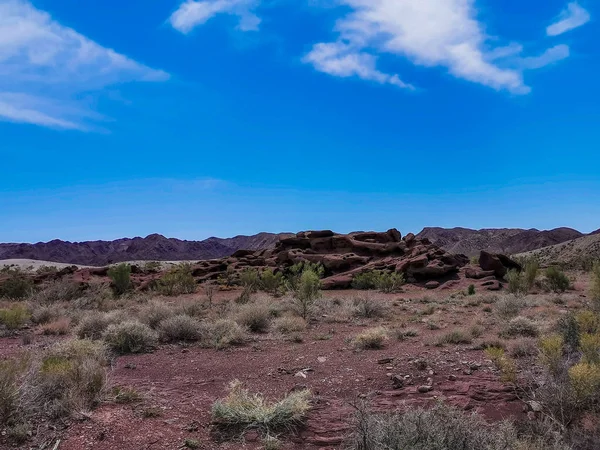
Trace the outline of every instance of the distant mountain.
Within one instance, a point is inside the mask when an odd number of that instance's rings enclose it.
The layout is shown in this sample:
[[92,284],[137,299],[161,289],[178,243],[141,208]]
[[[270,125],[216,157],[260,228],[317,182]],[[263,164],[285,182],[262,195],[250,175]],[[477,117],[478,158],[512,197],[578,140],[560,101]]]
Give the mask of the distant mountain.
[[452,253],[461,253],[470,256],[478,255],[481,250],[496,253],[515,254],[557,244],[584,236],[580,231],[569,228],[559,228],[542,231],[535,229],[486,229],[476,230],[464,228],[454,228],[450,229],[433,227],[426,227],[417,236],[421,238],[427,238],[433,243]]
[[138,260],[174,261],[179,260],[199,260],[220,258],[228,256],[241,249],[250,250],[256,250],[273,247],[279,238],[279,234],[265,233],[249,236],[239,236],[224,239],[212,237],[202,241],[190,241],[168,238],[158,234],[153,234],[146,237],[125,238],[112,241],[98,241],[72,242],[57,240],[33,244],[19,243],[0,244],[0,260],[7,259],[31,259],[83,265],[101,266],[118,262]]
[[575,268],[581,267],[590,262],[600,260],[600,233],[597,232],[558,244],[522,253],[516,256],[529,257],[535,257],[544,266],[553,264],[557,264]]

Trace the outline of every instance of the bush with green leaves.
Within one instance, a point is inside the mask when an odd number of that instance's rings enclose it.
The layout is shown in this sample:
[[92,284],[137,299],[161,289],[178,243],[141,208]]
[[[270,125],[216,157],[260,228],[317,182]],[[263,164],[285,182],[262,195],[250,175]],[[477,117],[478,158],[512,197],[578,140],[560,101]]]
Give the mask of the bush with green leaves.
[[131,265],[124,263],[122,263],[117,265],[110,267],[108,271],[108,275],[111,280],[111,286],[115,295],[119,296],[124,294],[132,289],[131,274]]
[[507,282],[507,288],[508,292],[514,295],[523,295],[527,293],[528,289],[525,278],[523,273],[515,269],[511,269],[506,273],[505,278]]
[[367,290],[372,289],[376,289],[382,292],[389,293],[397,291],[405,282],[404,275],[400,272],[391,272],[376,270],[363,272],[354,276],[352,282],[352,287],[356,289]]
[[257,292],[260,287],[261,283],[261,278],[259,273],[257,269],[250,268],[246,268],[240,273],[239,278],[239,282],[242,287],[247,290],[251,293]]
[[364,271],[366,272],[359,273],[355,275],[352,280],[352,288],[360,290],[370,290],[376,288],[376,280],[377,276],[375,271]]
[[476,291],[475,285],[471,284],[468,287],[467,295],[471,296],[475,295]]
[[196,292],[197,285],[192,273],[193,271],[191,263],[181,263],[173,267],[158,280],[158,290],[161,294],[169,296],[176,296],[184,294],[190,294]]
[[111,350],[121,354],[134,353],[144,353],[153,350],[157,345],[158,337],[157,333],[147,326],[137,321],[128,321],[109,325],[103,334],[103,340]]
[[310,317],[314,304],[321,296],[321,283],[319,275],[311,268],[307,268],[302,273],[293,296],[293,305],[299,315],[306,320]]
[[32,280],[25,274],[22,271],[13,269],[6,272],[10,275],[5,280],[0,282],[0,298],[6,298],[10,300],[21,300],[28,297],[33,293],[34,287]]
[[545,272],[546,282],[550,290],[554,292],[563,292],[570,288],[571,283],[567,275],[557,267],[551,265]]
[[19,304],[14,304],[9,307],[0,309],[0,324],[4,325],[8,331],[12,331],[16,330],[20,328],[29,320],[31,316],[29,310],[25,305]]
[[280,294],[284,291],[285,287],[285,279],[282,272],[275,273],[272,269],[266,269],[261,273],[260,278],[260,285],[261,289],[274,295]]
[[285,274],[286,282],[288,289],[293,292],[297,291],[299,286],[302,274],[306,271],[310,271],[317,275],[319,279],[323,278],[325,271],[324,266],[320,263],[312,263],[308,261],[303,261],[295,264],[288,268]]

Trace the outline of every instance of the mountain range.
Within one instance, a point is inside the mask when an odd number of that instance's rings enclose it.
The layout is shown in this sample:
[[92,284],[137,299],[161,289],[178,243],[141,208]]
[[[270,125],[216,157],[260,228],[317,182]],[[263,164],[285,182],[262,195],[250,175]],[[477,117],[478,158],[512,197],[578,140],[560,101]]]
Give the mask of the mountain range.
[[[14,243],[0,244],[0,260],[13,259],[30,259],[73,264],[99,266],[125,261],[148,260],[167,261],[215,259],[230,256],[238,250],[257,250],[274,247],[279,238],[287,233],[259,233],[255,235],[226,238],[212,237],[202,241],[190,241],[164,237],[158,234],[153,234],[146,237],[125,238],[112,241],[98,241],[72,242],[57,240],[32,244],[26,243]],[[515,254],[534,250],[583,237],[583,233],[570,228],[558,228],[550,230],[524,229],[482,229],[426,227],[418,234],[417,238],[426,238],[434,244],[451,253],[473,256],[484,250],[495,253]]]

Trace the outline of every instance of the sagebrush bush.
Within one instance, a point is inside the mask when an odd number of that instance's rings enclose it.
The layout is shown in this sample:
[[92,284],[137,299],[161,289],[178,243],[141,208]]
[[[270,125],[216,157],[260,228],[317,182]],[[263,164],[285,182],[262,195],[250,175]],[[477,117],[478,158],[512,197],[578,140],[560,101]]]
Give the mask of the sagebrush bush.
[[9,307],[0,309],[0,324],[3,324],[7,329],[11,331],[16,330],[22,327],[30,318],[30,314],[28,309],[25,305],[19,304],[14,304]]
[[564,343],[571,349],[569,350],[575,351],[579,347],[580,333],[578,322],[573,314],[570,313],[560,318],[557,324],[558,331],[559,331],[563,338]]
[[539,329],[537,325],[531,320],[525,317],[517,316],[509,321],[507,325],[503,328],[501,332],[501,336],[507,338],[512,338],[520,336],[523,337],[537,337],[539,334]]
[[193,341],[197,341],[201,339],[201,324],[195,319],[186,315],[177,315],[163,320],[158,327],[161,339],[168,342],[179,341],[188,342]]
[[156,347],[158,338],[157,333],[147,326],[137,321],[128,321],[109,325],[103,334],[103,339],[111,350],[123,354],[130,353],[142,353],[150,351]]
[[0,427],[5,424],[17,413],[19,400],[19,391],[18,378],[22,370],[23,369],[16,358],[14,359],[0,361]]
[[108,275],[111,280],[111,286],[115,295],[118,296],[122,295],[129,291],[132,287],[131,278],[131,265],[124,263],[122,263],[111,267],[108,271]]
[[284,291],[285,287],[285,279],[282,272],[274,273],[273,269],[266,269],[261,273],[260,278],[260,285],[261,289],[272,294],[277,295]]
[[205,331],[203,332],[202,345],[218,349],[222,349],[232,346],[244,344],[247,339],[246,331],[237,323],[235,321],[226,319],[220,319],[213,323],[205,324]]
[[374,318],[381,318],[386,316],[388,312],[386,305],[384,304],[382,300],[376,300],[371,297],[367,295],[362,295],[364,296],[357,297],[353,299],[354,315],[357,317],[365,318],[369,319]]
[[507,289],[511,294],[518,295],[522,295],[527,292],[528,288],[524,275],[519,271],[514,269],[510,269],[505,276],[507,283]]
[[505,320],[510,319],[517,316],[526,305],[524,299],[516,297],[512,295],[506,295],[498,299],[494,304],[494,310],[496,314],[501,318]]
[[599,332],[600,332],[600,315],[593,311],[586,310],[578,312],[575,316],[575,319],[577,323],[579,331],[582,333],[589,333],[593,334]]
[[105,346],[101,343],[84,340],[69,340],[58,343],[46,351],[41,360],[40,365],[35,371],[27,387],[28,400],[35,409],[47,415],[51,418],[56,418],[68,415],[77,410],[87,410],[98,404],[101,398],[107,382],[107,373],[106,366],[108,362]]
[[111,318],[108,314],[95,311],[93,311],[81,318],[75,332],[80,339],[86,339],[97,340],[101,339],[104,332],[112,322]]
[[438,337],[436,341],[436,345],[453,344],[469,344],[472,342],[471,335],[463,330],[453,330],[442,335]]
[[257,292],[261,284],[261,278],[259,274],[258,270],[251,268],[246,268],[240,273],[239,278],[240,285],[244,288],[247,289],[252,293]]
[[391,293],[397,291],[404,285],[405,281],[403,273],[399,272],[388,272],[380,271],[377,275],[375,281],[375,287],[382,292],[387,293]]
[[290,316],[282,316],[284,317],[277,318],[274,322],[274,328],[281,333],[286,334],[303,331],[306,329],[307,325],[306,321],[300,317]]
[[383,347],[388,335],[387,330],[382,327],[378,327],[374,328],[368,329],[361,333],[360,333],[353,338],[352,343],[357,349],[365,350],[366,349],[379,349]]
[[511,358],[507,356],[504,349],[499,347],[489,347],[485,349],[485,353],[488,357],[496,366],[501,373],[501,380],[505,382],[509,382],[513,383],[516,382],[517,367],[515,362]]
[[48,284],[41,290],[32,295],[31,302],[35,304],[46,305],[61,302],[70,302],[78,298],[82,295],[82,288],[79,283],[68,280],[57,280]]
[[521,358],[534,356],[538,354],[538,349],[536,343],[534,339],[526,338],[522,338],[517,340],[510,345],[510,355],[515,358]]
[[45,335],[66,335],[69,333],[71,325],[71,319],[66,317],[62,317],[55,320],[45,324],[42,327],[42,333]]
[[66,310],[56,305],[52,305],[48,306],[42,306],[36,307],[32,310],[31,315],[31,321],[36,324],[42,325],[52,321],[66,314]]
[[545,270],[546,282],[550,290],[554,292],[563,292],[570,288],[570,281],[567,275],[558,268],[554,266],[552,266]]
[[162,321],[168,318],[173,316],[175,313],[171,307],[161,302],[157,301],[153,301],[144,306],[139,312],[138,315],[139,320],[147,325],[153,329],[156,329]]
[[489,426],[483,418],[475,414],[466,414],[458,409],[438,402],[433,408],[423,409],[409,409],[401,413],[373,413],[368,411],[365,405],[358,405],[355,421],[354,430],[349,443],[349,449],[354,450],[483,450],[567,450],[560,443],[551,443],[527,437],[519,438],[517,431],[508,421]]
[[281,400],[276,402],[269,402],[260,394],[252,393],[245,389],[239,381],[235,380],[230,385],[228,394],[224,399],[218,400],[212,406],[212,419],[219,427],[235,431],[252,428],[257,429],[266,434],[270,434],[279,431],[293,429],[302,423],[311,407],[310,402],[311,393],[307,389],[290,393]]
[[235,317],[235,321],[239,324],[248,328],[252,332],[260,333],[268,331],[271,323],[272,317],[269,307],[266,303],[260,302],[250,303],[241,305]]

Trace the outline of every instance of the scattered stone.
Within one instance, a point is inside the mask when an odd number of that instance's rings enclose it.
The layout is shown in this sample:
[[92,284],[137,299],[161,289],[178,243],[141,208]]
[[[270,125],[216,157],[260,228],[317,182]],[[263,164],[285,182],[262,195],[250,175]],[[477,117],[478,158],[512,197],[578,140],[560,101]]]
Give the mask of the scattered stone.
[[394,361],[394,359],[393,357],[390,357],[386,358],[382,358],[377,361],[377,363],[381,365],[386,364],[388,364]]
[[457,376],[452,374],[448,376],[448,380],[451,381],[455,381],[457,380]]
[[319,363],[323,363],[326,362],[327,358],[322,356],[319,356],[317,359],[317,360]]
[[428,289],[435,289],[439,287],[440,285],[441,284],[437,281],[433,280],[426,283],[425,286]]
[[395,375],[391,377],[392,381],[392,385],[393,389],[400,389],[404,387],[404,378],[400,376],[396,375]]
[[433,390],[433,387],[429,385],[421,385],[423,386],[419,386],[417,389],[419,393],[427,393]]

